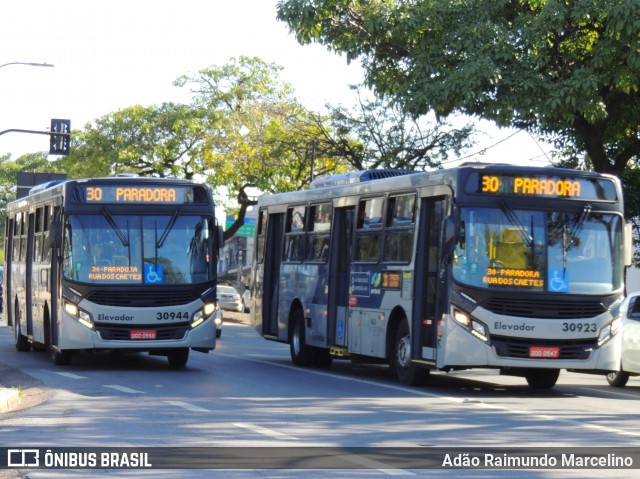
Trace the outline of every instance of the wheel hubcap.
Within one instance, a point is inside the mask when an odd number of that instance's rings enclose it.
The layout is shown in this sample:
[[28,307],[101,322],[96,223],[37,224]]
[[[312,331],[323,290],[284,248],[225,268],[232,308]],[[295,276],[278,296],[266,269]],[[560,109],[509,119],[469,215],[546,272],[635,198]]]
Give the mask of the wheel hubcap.
[[397,354],[397,362],[400,367],[404,368],[409,366],[411,356],[411,352],[410,337],[406,336],[401,338],[398,345]]

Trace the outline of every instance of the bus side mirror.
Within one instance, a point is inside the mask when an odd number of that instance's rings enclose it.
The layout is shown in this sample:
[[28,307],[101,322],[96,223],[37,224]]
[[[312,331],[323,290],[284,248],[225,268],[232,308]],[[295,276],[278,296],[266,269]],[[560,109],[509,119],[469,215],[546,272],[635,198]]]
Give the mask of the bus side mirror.
[[58,219],[54,219],[51,224],[49,230],[49,234],[47,238],[47,247],[51,249],[60,248],[61,242],[60,223]]
[[454,215],[450,215],[445,219],[444,232],[444,244],[443,242],[444,250],[443,252],[445,257],[450,257],[453,253],[455,247],[458,230],[459,226],[456,218]]
[[217,246],[219,250],[223,248],[224,246],[224,230],[222,226],[220,225],[216,225],[216,230],[217,236],[216,238],[217,242]]

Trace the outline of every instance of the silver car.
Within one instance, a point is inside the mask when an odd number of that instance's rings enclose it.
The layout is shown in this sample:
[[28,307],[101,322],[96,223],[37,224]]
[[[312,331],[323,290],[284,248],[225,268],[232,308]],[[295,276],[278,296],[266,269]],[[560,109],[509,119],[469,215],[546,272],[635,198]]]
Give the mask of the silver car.
[[230,286],[222,285],[217,285],[217,301],[219,308],[239,312],[243,312],[243,303],[241,295],[237,291],[236,289]]
[[607,380],[610,385],[614,387],[621,387],[625,386],[630,376],[640,375],[640,292],[635,292],[626,297],[620,308],[621,319],[622,319],[620,335],[621,335],[621,362],[619,371],[612,372],[607,375]]

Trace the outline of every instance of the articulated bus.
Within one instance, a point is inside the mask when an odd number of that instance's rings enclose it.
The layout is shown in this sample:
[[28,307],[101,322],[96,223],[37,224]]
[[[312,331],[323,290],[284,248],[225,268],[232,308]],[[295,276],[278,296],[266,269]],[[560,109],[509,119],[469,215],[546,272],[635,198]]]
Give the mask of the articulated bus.
[[28,196],[8,203],[7,210],[5,261],[4,315],[8,325],[13,327],[16,347],[19,351],[46,348],[55,364],[68,364],[74,354],[80,351],[113,350],[139,351],[166,356],[171,367],[180,368],[187,364],[190,349],[206,353],[214,349],[216,342],[216,303],[217,253],[221,245],[222,231],[215,221],[213,198],[209,187],[189,181],[132,177],[114,177],[54,182],[34,187]]
[[429,172],[374,170],[317,179],[308,190],[259,197],[252,285],[252,321],[257,331],[266,339],[290,344],[291,359],[295,365],[328,367],[334,358],[387,363],[402,384],[423,384],[431,370],[451,371],[473,368],[496,368],[503,374],[525,377],[531,388],[553,388],[562,368],[600,374],[619,369],[618,310],[624,295],[623,271],[631,256],[631,229],[624,223],[621,184],[613,176],[564,169],[475,164]]

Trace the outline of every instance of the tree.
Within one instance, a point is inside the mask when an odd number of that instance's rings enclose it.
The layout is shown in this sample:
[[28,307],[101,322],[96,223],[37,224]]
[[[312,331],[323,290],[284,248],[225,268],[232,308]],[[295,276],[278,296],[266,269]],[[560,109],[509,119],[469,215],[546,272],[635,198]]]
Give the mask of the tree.
[[[292,87],[278,78],[281,67],[258,58],[240,57],[234,58],[224,65],[210,67],[176,79],[175,86],[190,88],[193,97],[192,106],[205,110],[211,118],[215,118],[215,131],[208,132],[216,138],[211,142],[213,154],[205,160],[208,180],[215,187],[226,187],[230,195],[237,196],[240,207],[237,217],[236,226],[241,226],[247,206],[253,204],[244,193],[246,186],[253,185],[265,192],[278,192],[304,188],[308,185],[313,174],[326,174],[346,171],[348,164],[340,157],[318,154],[315,159],[313,172],[309,146],[322,134],[318,122],[325,123],[325,119],[306,110],[295,98]],[[227,231],[226,236],[233,235],[233,227]]]
[[586,155],[594,170],[622,176],[629,160],[637,161],[640,149],[640,3],[636,0],[614,0],[603,2],[588,0],[479,0],[467,2],[447,0],[284,0],[278,3],[278,18],[286,22],[301,43],[318,42],[346,55],[349,60],[361,59],[367,83],[381,96],[389,95],[399,102],[405,111],[417,116],[433,111],[442,117],[457,112],[491,120],[501,126],[510,126],[549,136],[572,144]]
[[87,125],[83,131],[75,132],[71,153],[68,158],[62,160],[71,177],[106,176],[124,172],[137,173],[142,176],[173,177],[191,179],[206,168],[205,163],[211,153],[212,147],[211,143],[212,117],[201,108],[172,103],[163,103],[162,105],[145,107],[137,105],[104,116]]
[[351,109],[329,106],[332,130],[327,132],[328,143],[338,152],[345,157],[352,167],[358,170],[378,168],[391,168],[421,170],[438,167],[454,153],[458,154],[462,148],[470,146],[470,136],[475,129],[469,124],[457,129],[446,122],[434,119],[427,121],[426,117],[415,118],[405,112],[396,104],[390,101],[381,99],[365,100],[361,87],[351,87],[356,91],[357,105]]

